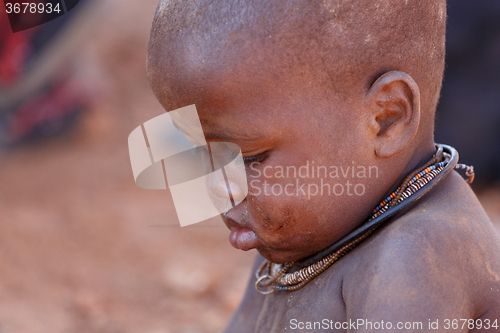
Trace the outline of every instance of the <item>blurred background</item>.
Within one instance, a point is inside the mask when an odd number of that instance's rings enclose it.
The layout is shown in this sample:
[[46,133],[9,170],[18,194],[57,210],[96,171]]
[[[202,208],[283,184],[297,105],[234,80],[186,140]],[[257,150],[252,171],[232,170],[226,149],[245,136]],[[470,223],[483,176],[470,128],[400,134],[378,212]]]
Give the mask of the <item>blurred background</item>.
[[[180,228],[168,191],[142,190],[134,184],[128,155],[127,136],[138,125],[164,112],[149,89],[145,74],[146,48],[152,20],[158,0],[108,0],[80,1],[78,6],[66,15],[44,25],[15,34],[11,33],[4,7],[0,3],[0,333],[77,332],[138,332],[142,333],[197,332],[221,332],[240,300],[250,272],[254,254],[234,250],[227,241],[228,231],[217,218],[191,227]],[[475,165],[477,176],[474,188],[488,213],[500,231],[500,192],[499,188],[500,154],[500,10],[499,4],[488,0],[476,1],[472,9],[466,0],[455,0],[449,5],[448,65],[438,117],[436,140],[456,147],[461,155],[461,162]]]

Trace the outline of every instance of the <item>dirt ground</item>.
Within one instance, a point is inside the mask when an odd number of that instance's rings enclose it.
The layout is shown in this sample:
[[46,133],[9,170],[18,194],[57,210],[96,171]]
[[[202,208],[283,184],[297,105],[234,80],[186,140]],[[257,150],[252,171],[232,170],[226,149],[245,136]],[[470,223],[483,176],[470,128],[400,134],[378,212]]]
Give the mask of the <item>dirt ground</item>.
[[228,232],[220,220],[215,219],[192,227],[180,228],[168,191],[141,190],[134,183],[128,155],[127,136],[136,126],[164,112],[149,89],[145,72],[145,59],[147,40],[157,1],[111,1],[112,7],[95,23],[99,26],[86,37],[77,53],[83,69],[93,75],[93,83],[103,90],[97,105],[83,117],[73,133],[56,139],[3,152],[0,156],[0,333],[77,332],[127,332],[156,333],[179,332],[220,332],[239,301],[255,255],[234,250],[227,241]]
[[[96,71],[105,91],[98,104],[84,116],[73,134],[34,145],[20,147],[0,154],[0,333],[67,333],[106,332],[157,333],[180,332],[190,333],[221,332],[240,299],[255,255],[235,250],[227,242],[228,232],[218,218],[189,228],[179,227],[168,191],[142,190],[133,181],[128,154],[127,136],[135,127],[163,112],[149,89],[145,75],[145,53],[148,35],[157,0],[122,0],[113,2],[112,12],[108,13],[80,50],[81,61]],[[493,221],[500,221],[500,191],[489,190],[482,193],[481,198]]]

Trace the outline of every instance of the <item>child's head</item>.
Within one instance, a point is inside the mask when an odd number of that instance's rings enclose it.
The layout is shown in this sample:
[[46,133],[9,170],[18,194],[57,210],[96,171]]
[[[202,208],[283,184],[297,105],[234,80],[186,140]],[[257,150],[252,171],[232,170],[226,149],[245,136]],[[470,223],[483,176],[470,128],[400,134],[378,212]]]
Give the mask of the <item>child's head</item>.
[[[249,195],[246,200],[225,215],[223,220],[235,230],[231,234],[233,245],[245,249],[256,247],[262,255],[274,262],[291,261],[310,255],[331,244],[364,221],[372,209],[406,171],[428,157],[433,148],[433,122],[443,74],[446,14],[445,0],[317,1],[222,0],[218,1],[174,0],[160,2],[153,26],[148,54],[148,75],[155,94],[167,111],[195,103],[208,141],[227,141],[239,144],[248,162]],[[300,167],[308,164],[309,175],[297,174]]]

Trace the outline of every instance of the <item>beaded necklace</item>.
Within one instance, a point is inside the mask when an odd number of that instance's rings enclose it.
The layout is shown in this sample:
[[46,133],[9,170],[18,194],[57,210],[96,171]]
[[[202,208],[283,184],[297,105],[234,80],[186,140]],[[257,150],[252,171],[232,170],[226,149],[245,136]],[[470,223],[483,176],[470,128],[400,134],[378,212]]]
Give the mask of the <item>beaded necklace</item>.
[[[258,292],[265,295],[272,294],[275,290],[288,291],[295,291],[302,288],[323,272],[339,259],[345,255],[350,251],[358,244],[368,237],[380,224],[377,224],[336,251],[326,256],[312,264],[297,271],[292,273],[286,273],[295,263],[275,264],[266,260],[256,272],[256,278],[255,287]],[[375,219],[383,214],[391,208],[403,202],[431,181],[445,168],[449,161],[442,161],[443,157],[443,146],[436,146],[437,150],[431,159],[423,166],[415,170],[404,179],[401,186],[381,202],[371,213],[367,223]],[[474,178],[474,170],[472,166],[467,166],[463,164],[457,164],[454,168],[466,170],[467,181],[470,185]]]

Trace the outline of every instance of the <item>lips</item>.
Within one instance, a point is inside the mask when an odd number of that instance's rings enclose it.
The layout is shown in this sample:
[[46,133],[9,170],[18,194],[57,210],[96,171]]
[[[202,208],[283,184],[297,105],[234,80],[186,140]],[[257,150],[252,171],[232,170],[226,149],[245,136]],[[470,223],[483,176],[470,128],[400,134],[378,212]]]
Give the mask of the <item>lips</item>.
[[258,239],[254,232],[248,229],[240,227],[231,227],[229,238],[231,245],[237,249],[244,250],[242,251],[247,251],[256,247]]

